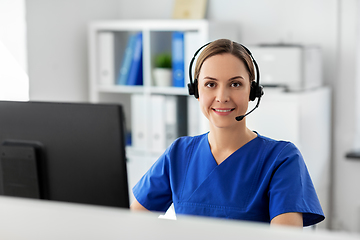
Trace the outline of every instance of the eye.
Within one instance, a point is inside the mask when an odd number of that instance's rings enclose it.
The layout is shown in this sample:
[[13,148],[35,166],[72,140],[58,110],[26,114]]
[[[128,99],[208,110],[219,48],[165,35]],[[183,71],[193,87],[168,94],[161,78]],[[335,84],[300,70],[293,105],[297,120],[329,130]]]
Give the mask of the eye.
[[213,88],[217,85],[216,84],[215,82],[209,82],[205,83],[205,86],[209,88]]
[[236,88],[242,86],[242,83],[240,82],[232,82],[231,84],[231,88],[232,87]]

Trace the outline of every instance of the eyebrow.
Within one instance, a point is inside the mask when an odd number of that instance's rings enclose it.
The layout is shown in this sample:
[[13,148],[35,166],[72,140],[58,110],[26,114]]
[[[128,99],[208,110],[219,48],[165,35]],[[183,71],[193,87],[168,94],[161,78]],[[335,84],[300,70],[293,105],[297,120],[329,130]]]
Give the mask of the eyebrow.
[[[240,79],[238,78],[245,80],[245,78],[241,76],[235,76],[227,80],[229,81],[237,79]],[[206,79],[217,81],[218,79],[208,76],[207,76],[203,78]]]

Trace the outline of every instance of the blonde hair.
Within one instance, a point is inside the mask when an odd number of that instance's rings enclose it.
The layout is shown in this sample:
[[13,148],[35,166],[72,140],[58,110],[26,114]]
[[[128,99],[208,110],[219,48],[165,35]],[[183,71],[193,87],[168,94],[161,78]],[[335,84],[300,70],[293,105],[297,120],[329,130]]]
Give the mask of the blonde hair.
[[220,39],[210,43],[201,53],[198,58],[196,63],[194,75],[194,79],[198,79],[200,72],[202,66],[205,60],[212,56],[220,54],[229,53],[233,55],[243,62],[248,72],[250,82],[255,81],[255,76],[254,67],[252,59],[247,50],[240,44],[227,39]]

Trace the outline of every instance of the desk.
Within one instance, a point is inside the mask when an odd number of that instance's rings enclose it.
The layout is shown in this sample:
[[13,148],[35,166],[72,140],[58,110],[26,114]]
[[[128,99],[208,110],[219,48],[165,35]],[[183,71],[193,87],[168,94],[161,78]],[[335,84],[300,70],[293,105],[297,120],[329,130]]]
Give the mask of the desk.
[[194,239],[254,239],[279,240],[298,239],[305,240],[339,239],[344,240],[359,239],[359,236],[354,236],[343,234],[318,231],[304,231],[287,227],[271,227],[267,224],[251,223],[247,222],[197,217],[180,217],[176,220],[159,219],[157,213],[143,212],[130,212],[130,210],[90,206],[66,203],[51,202],[40,200],[21,199],[8,197],[0,197],[0,239],[33,240],[65,240],[77,239],[95,240],[104,239],[109,240],[114,239],[118,240],[135,239],[185,239],[189,240]]

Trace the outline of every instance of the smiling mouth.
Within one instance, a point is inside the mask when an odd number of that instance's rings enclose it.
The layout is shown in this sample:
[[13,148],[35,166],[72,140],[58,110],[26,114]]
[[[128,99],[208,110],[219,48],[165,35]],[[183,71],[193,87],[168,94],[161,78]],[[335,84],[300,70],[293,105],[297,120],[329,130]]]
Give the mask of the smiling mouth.
[[216,112],[222,112],[220,113],[230,112],[234,110],[235,108],[231,109],[212,109]]

